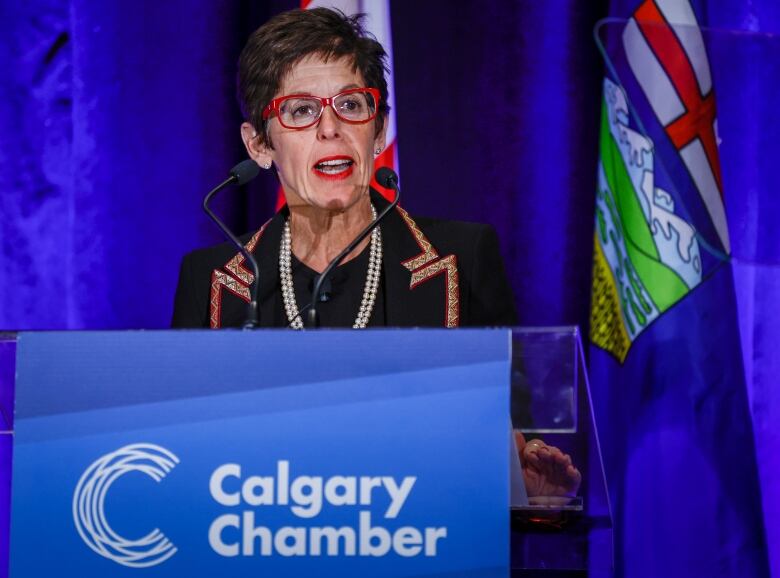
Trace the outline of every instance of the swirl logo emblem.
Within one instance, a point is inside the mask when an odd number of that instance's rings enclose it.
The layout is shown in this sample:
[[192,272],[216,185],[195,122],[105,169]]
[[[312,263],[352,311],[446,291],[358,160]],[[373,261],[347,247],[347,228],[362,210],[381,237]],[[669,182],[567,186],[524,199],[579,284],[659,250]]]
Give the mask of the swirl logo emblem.
[[179,463],[179,458],[164,448],[151,444],[131,444],[123,447],[94,461],[80,478],[74,493],[72,506],[74,522],[81,537],[90,548],[102,556],[124,566],[140,568],[158,565],[174,555],[178,549],[157,527],[143,538],[132,540],[121,537],[109,525],[104,510],[106,495],[113,482],[128,472],[141,472],[159,482]]

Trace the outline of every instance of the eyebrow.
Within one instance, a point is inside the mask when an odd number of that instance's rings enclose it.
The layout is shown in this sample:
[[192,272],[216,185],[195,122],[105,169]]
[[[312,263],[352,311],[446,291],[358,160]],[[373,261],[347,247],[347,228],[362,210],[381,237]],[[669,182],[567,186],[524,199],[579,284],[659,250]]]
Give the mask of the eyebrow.
[[[363,88],[359,85],[354,83],[350,83],[352,84],[345,85],[338,89],[335,94],[339,94],[342,92],[355,88]],[[309,91],[290,91],[289,94],[292,95],[298,95],[313,96],[313,93]]]

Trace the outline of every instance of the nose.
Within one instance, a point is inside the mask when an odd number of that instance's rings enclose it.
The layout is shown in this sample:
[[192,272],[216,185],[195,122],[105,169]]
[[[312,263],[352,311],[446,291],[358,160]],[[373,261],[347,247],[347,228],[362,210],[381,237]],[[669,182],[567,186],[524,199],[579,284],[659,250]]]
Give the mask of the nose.
[[326,106],[322,112],[317,128],[317,137],[322,140],[326,140],[340,137],[341,121],[335,113],[331,106]]

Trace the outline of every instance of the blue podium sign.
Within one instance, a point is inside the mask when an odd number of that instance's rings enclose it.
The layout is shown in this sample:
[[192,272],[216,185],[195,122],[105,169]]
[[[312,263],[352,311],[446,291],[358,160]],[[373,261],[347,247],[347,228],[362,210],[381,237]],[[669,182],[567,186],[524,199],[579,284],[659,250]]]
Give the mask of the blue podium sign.
[[17,349],[16,427],[12,489],[11,578],[68,575],[83,577],[125,576],[382,577],[431,576],[508,576],[508,442],[506,433],[511,335],[505,330],[384,330],[380,331],[256,332],[208,331],[20,334]]

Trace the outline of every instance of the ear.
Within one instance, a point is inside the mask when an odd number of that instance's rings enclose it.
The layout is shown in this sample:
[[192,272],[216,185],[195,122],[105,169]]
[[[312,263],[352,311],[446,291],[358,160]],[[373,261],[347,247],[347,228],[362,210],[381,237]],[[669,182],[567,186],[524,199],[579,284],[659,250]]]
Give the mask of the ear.
[[384,151],[386,144],[386,137],[389,119],[386,118],[382,128],[375,138],[374,143],[374,152],[378,149]]
[[244,122],[241,126],[241,137],[243,141],[249,157],[255,161],[260,167],[270,166],[273,160],[271,150],[262,144],[255,128],[249,122]]

